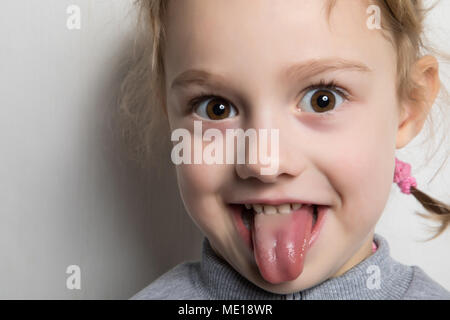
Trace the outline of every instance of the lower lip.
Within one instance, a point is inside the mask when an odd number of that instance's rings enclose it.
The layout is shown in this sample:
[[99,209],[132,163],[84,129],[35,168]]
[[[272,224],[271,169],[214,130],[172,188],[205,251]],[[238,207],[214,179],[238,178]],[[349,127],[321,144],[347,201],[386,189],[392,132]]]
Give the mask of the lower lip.
[[[242,206],[233,204],[230,206],[232,211],[233,219],[236,228],[241,238],[248,248],[253,252],[253,247],[251,231],[245,226],[241,216]],[[309,243],[309,248],[311,248],[319,236],[321,230],[329,210],[330,206],[318,206],[318,210],[317,221],[312,229],[311,236]]]

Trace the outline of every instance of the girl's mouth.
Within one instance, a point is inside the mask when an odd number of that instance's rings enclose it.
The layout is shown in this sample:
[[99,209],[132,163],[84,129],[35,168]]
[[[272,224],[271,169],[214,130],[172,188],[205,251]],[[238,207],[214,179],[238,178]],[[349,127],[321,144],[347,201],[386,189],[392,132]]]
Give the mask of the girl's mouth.
[[269,283],[278,283],[295,279],[302,273],[304,259],[308,250],[317,239],[329,206],[323,205],[293,203],[274,206],[255,204],[230,204],[233,215],[233,220],[239,235],[246,245],[253,253],[261,274]]
[[[274,207],[277,212],[269,211],[261,205],[243,205],[241,213],[241,217],[246,228],[250,231],[251,227],[252,227],[255,214],[290,214],[294,211],[299,209],[302,206],[299,204],[286,204],[283,208],[282,206],[278,207]],[[312,227],[314,228],[315,223],[317,222],[318,212],[318,205],[313,205],[313,223]]]

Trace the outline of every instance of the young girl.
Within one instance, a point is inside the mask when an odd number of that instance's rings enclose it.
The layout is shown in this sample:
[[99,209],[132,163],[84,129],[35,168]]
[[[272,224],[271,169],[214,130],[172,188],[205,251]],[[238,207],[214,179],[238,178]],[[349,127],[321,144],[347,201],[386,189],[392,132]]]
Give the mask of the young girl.
[[212,129],[224,134],[227,129],[279,129],[278,170],[263,175],[261,163],[181,164],[176,167],[179,188],[186,210],[205,236],[201,261],[181,263],[135,295],[131,299],[450,299],[450,293],[416,266],[403,265],[390,257],[388,241],[373,231],[386,203],[394,181],[404,193],[415,197],[429,212],[428,216],[441,222],[437,235],[443,232],[450,219],[449,206],[430,197],[420,191],[407,163],[396,158],[395,151],[404,147],[419,134],[441,88],[436,57],[422,54],[424,8],[421,0],[334,1],[324,0],[243,1],[239,0],[140,0],[147,46],[125,80],[121,109],[142,128],[142,145],[147,145],[156,121],[167,121],[171,131],[182,128],[191,134],[192,146],[207,143],[194,133],[195,121],[201,121],[203,130]]

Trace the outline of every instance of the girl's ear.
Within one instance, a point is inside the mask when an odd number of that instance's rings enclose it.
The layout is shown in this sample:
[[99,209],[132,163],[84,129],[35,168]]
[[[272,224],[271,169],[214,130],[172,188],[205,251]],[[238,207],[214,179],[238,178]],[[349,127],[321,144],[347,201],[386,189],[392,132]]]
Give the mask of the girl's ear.
[[426,55],[418,60],[414,65],[411,74],[415,83],[420,86],[414,88],[410,94],[410,97],[401,102],[401,111],[399,119],[399,123],[396,142],[396,148],[399,149],[407,145],[412,139],[418,135],[421,130],[440,89],[439,64],[436,58],[430,55]]

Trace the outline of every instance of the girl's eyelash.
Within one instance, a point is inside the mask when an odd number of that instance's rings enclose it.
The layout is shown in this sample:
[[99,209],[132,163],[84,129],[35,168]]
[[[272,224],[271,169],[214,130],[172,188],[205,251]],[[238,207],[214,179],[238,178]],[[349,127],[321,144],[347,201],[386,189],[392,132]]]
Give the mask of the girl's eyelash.
[[224,100],[228,100],[219,95],[212,92],[208,92],[204,91],[205,92],[201,92],[193,98],[189,100],[188,105],[191,108],[189,109],[194,109],[198,104],[199,103],[205,100],[213,98],[220,98]]
[[[348,100],[350,97],[346,90],[342,89],[334,80],[327,81],[322,79],[317,83],[312,84],[302,91],[303,92],[316,89],[326,89],[335,91],[341,95],[344,99]],[[210,91],[203,91],[188,101],[188,105],[191,110],[195,108],[201,102],[208,99],[214,98],[218,98],[228,101],[218,94]],[[321,113],[316,114],[321,117],[325,117],[334,115],[334,114],[339,111],[334,110]]]
[[315,89],[321,89],[325,88],[326,89],[335,91],[342,95],[345,99],[349,99],[351,97],[350,96],[345,89],[341,88],[334,80],[327,81],[323,79],[322,78],[319,82],[311,85],[302,91],[307,91]]

